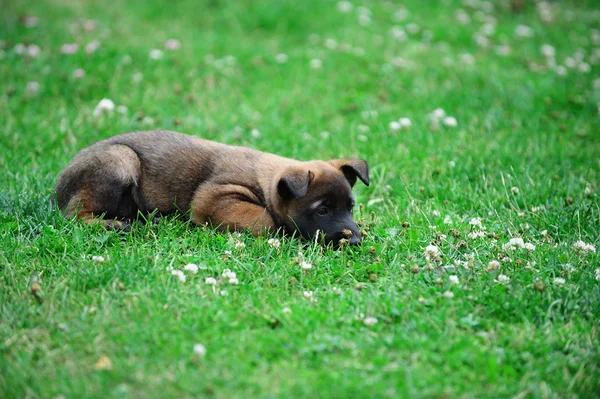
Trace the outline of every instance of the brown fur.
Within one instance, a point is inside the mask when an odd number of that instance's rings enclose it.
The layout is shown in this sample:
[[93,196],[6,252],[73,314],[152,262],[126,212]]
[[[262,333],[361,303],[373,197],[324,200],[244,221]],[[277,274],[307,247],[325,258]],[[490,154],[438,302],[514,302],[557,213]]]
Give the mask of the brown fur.
[[[357,177],[368,185],[368,168],[366,162],[359,160],[309,161],[303,162],[242,147],[230,146],[170,131],[148,131],[124,134],[104,140],[82,150],[62,173],[56,187],[56,197],[59,208],[69,217],[77,217],[91,222],[103,215],[102,223],[108,228],[123,228],[140,213],[145,214],[156,211],[162,214],[191,211],[191,220],[198,224],[210,224],[222,230],[249,230],[256,235],[281,229],[290,233],[299,229],[302,234],[309,237],[295,222],[314,210],[317,198],[328,198],[335,203],[345,204]],[[360,235],[350,218],[351,226],[343,227],[354,231],[358,241]],[[303,221],[307,226],[304,230],[315,230],[309,221]]]

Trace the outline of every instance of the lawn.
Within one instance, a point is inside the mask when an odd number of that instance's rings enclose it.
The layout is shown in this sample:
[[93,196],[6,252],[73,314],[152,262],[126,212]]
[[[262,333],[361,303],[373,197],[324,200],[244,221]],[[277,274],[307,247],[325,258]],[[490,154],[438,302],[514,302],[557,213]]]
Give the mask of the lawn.
[[[364,1],[126,1],[19,0],[0,3],[0,398],[318,397],[495,398],[594,398],[600,393],[600,12],[595,1]],[[253,237],[248,234],[220,234],[171,216],[123,234],[63,218],[50,200],[59,173],[81,148],[118,133],[150,129],[169,129],[304,160],[360,157],[370,162],[371,186],[357,184],[355,217],[366,236],[362,246],[333,250],[294,238]],[[102,99],[109,99],[114,107],[97,107]]]

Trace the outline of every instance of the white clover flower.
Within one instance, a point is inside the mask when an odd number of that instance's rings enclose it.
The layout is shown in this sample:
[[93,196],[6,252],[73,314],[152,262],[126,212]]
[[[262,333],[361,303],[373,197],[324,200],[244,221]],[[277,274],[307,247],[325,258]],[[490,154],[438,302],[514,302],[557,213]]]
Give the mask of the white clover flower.
[[468,237],[473,240],[480,238],[484,238],[485,236],[485,232],[483,231],[476,231],[468,233]]
[[431,117],[434,119],[439,121],[439,120],[443,119],[446,115],[445,111],[441,108],[437,108],[431,113]]
[[269,245],[274,248],[279,248],[281,244],[280,240],[273,238],[272,238],[267,241],[268,245]]
[[432,258],[436,258],[440,256],[440,252],[438,247],[434,245],[430,244],[432,245],[428,245],[425,249],[425,257],[428,259]]
[[175,39],[168,39],[165,43],[165,48],[168,50],[173,51],[178,49],[181,47],[181,43],[179,40]]
[[293,313],[292,312],[291,308],[287,307],[285,307],[282,309],[282,313],[287,314]]
[[372,326],[376,324],[377,324],[378,320],[377,318],[369,316],[369,317],[364,318],[363,323],[367,326]]
[[210,285],[216,286],[215,285],[217,284],[217,280],[213,277],[209,277],[205,279],[205,284]]
[[195,344],[193,347],[193,353],[198,356],[203,357],[206,355],[207,351],[204,345],[200,344]]
[[82,68],[78,68],[74,70],[72,75],[74,79],[80,79],[84,77],[85,76],[85,72]]
[[284,53],[280,53],[275,56],[275,62],[279,64],[283,64],[287,62],[288,62],[289,58],[287,54]]
[[236,273],[232,271],[229,269],[225,269],[222,274],[222,277],[226,279],[230,279],[235,278],[237,277]]
[[393,26],[391,30],[391,33],[394,38],[398,40],[406,40],[407,36],[405,32],[401,27],[397,26]]
[[102,256],[92,256],[92,260],[96,262],[104,262],[105,260],[106,259]]
[[107,113],[109,114],[113,112],[115,105],[113,101],[109,99],[105,98],[100,101],[96,107],[93,112],[94,116],[99,116],[104,114]]
[[353,4],[351,2],[347,1],[339,1],[336,5],[337,10],[342,13],[347,13],[351,12],[353,8]]
[[403,117],[399,119],[398,122],[402,128],[407,130],[408,129],[412,126],[412,123],[410,119],[405,117]]
[[560,277],[556,277],[555,279],[554,277],[553,283],[556,285],[564,285],[566,281],[565,279]]
[[163,56],[163,51],[158,49],[152,49],[149,53],[149,58],[155,60],[161,59]]
[[245,247],[245,243],[238,241],[236,241],[235,243],[235,247],[236,251],[238,249],[243,249]]
[[253,138],[259,138],[261,136],[261,132],[257,129],[256,128],[252,129],[250,133]]
[[591,71],[591,67],[588,63],[584,62],[583,62],[579,64],[578,69],[580,72],[587,73]]
[[529,37],[533,36],[534,32],[533,29],[528,26],[524,25],[521,24],[516,27],[515,31],[515,35],[521,37]]
[[487,269],[487,271],[490,271],[498,269],[500,267],[500,263],[496,260],[490,260],[492,261],[488,262]]
[[88,54],[92,54],[93,53],[100,47],[101,43],[97,40],[93,40],[93,41],[87,44],[85,48],[85,52]]
[[198,265],[191,263],[189,263],[184,266],[183,270],[190,272],[193,274],[197,274],[199,269]]
[[470,23],[471,19],[468,13],[465,11],[461,9],[458,9],[455,14],[455,17],[458,23],[465,25],[469,23]]
[[223,252],[224,256],[230,256],[232,255],[232,251],[228,250],[226,250]]
[[450,225],[454,222],[452,222],[452,218],[448,215],[446,215],[443,222],[445,224]]
[[406,26],[407,31],[411,34],[415,34],[419,32],[420,31],[420,27],[419,25],[414,23],[411,23],[407,25]]
[[304,291],[303,293],[303,297],[307,299],[313,299],[313,292],[311,291]]
[[570,68],[574,68],[576,67],[578,63],[575,59],[571,57],[567,57],[565,60],[565,63],[566,67]]
[[525,243],[524,242],[522,238],[518,237],[514,238],[511,238],[508,243],[504,244],[503,246],[503,250],[514,250],[518,248],[524,248]]
[[27,55],[33,58],[38,57],[41,51],[41,50],[39,46],[34,44],[32,44],[27,47]]
[[455,127],[457,126],[457,122],[456,118],[451,116],[448,116],[443,119],[443,124],[446,126],[451,127]]
[[372,20],[370,16],[366,14],[360,14],[359,17],[359,24],[362,26],[366,26],[371,24]]
[[514,195],[515,193],[515,195],[520,193],[520,191],[518,187],[512,187],[511,190]]
[[37,94],[39,90],[40,85],[39,83],[35,81],[30,81],[32,82],[28,82],[26,86],[26,92],[32,94]]
[[175,276],[182,282],[186,282],[186,277],[182,270],[171,270],[171,275]]
[[541,206],[533,206],[531,210],[533,212],[531,213],[536,213],[545,211],[546,209],[544,205],[539,205]]
[[598,281],[600,281],[600,268],[596,269],[595,270],[595,279]]
[[474,217],[476,218],[472,218],[469,222],[470,225],[480,227],[482,226],[482,219],[479,217]]
[[16,54],[22,55],[26,53],[27,51],[27,46],[21,43],[17,43],[14,47],[14,50]]
[[322,61],[319,59],[312,59],[310,62],[310,67],[315,70],[321,69],[323,65]]
[[536,246],[531,243],[528,242],[523,245],[523,248],[530,251],[534,251],[536,248]]
[[75,43],[68,43],[62,45],[60,51],[63,54],[73,54],[77,52],[79,48],[79,44]]
[[389,127],[391,131],[395,132],[401,129],[401,124],[399,122],[393,121],[389,123]]
[[442,295],[447,298],[452,298],[454,297],[454,293],[452,291],[446,290],[448,291],[445,291]]
[[239,283],[239,279],[238,281],[237,277],[230,277],[228,281],[229,284],[234,285],[238,285]]
[[439,211],[437,210],[433,210],[432,213],[433,216],[436,217],[440,217],[441,215]]
[[592,243],[588,244],[582,241],[583,240],[579,240],[573,244],[573,248],[576,254],[586,255],[590,253],[594,253],[596,252],[596,248]]
[[506,56],[510,55],[511,51],[511,49],[509,45],[503,44],[504,45],[500,45],[496,46],[495,50],[498,55],[502,56]]
[[128,110],[128,107],[124,105],[120,105],[116,107],[116,111],[119,113],[124,115],[127,114]]
[[39,18],[35,16],[26,16],[23,20],[23,25],[26,27],[31,28],[37,26],[39,22]]
[[458,276],[454,275],[450,275],[449,278],[450,282],[454,284],[459,284],[460,282]]
[[313,267],[312,264],[309,263],[303,260],[302,262],[301,260],[300,267],[304,270],[309,270]]
[[503,274],[500,274],[496,280],[494,280],[496,283],[504,285],[508,284],[510,282],[510,278],[507,276]]
[[468,53],[463,53],[459,55],[459,57],[460,61],[466,65],[474,65],[476,60],[475,61],[475,57],[472,54]]
[[547,44],[542,46],[541,47],[541,51],[542,55],[548,58],[554,58],[555,56],[555,50],[553,46]]
[[338,43],[335,39],[331,38],[327,38],[324,42],[325,47],[330,50],[334,50],[337,49],[338,45]]

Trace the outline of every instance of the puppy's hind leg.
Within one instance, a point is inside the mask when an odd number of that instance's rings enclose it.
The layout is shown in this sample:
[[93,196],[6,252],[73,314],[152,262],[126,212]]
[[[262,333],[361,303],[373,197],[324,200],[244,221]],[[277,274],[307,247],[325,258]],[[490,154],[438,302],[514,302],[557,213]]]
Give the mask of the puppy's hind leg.
[[[128,230],[130,226],[127,220],[135,218],[140,207],[137,189],[141,174],[141,162],[136,153],[127,146],[119,145],[109,145],[102,143],[102,145],[94,145],[80,152],[62,174],[56,186],[57,202],[59,207],[67,217],[77,217],[89,223],[94,223],[98,221],[108,229]],[[103,215],[102,220],[96,218]]]

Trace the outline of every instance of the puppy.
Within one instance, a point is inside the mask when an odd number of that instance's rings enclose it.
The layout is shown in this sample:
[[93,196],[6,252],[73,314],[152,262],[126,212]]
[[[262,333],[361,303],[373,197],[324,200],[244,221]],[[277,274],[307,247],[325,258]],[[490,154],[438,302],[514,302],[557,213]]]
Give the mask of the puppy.
[[56,199],[58,206],[68,218],[75,216],[89,222],[98,221],[110,229],[127,229],[138,213],[147,214],[157,210],[160,214],[190,211],[191,220],[197,224],[209,224],[223,231],[237,231],[248,229],[255,235],[279,231],[289,234],[298,233],[309,240],[322,234],[326,244],[338,245],[340,241],[355,245],[360,243],[361,236],[352,216],[354,202],[351,190],[358,178],[369,186],[368,163],[359,159],[344,159],[303,162],[243,147],[231,146],[170,131],[141,131],[116,136],[96,143],[80,151],[61,175],[56,186]]

